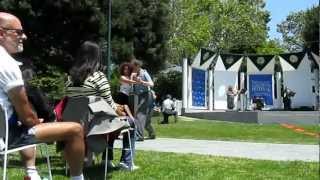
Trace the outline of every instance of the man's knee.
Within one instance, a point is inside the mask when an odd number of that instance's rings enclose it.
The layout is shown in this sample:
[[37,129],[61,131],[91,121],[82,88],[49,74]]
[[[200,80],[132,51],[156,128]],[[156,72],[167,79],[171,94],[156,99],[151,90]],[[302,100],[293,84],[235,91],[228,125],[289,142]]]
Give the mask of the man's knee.
[[74,136],[83,136],[83,127],[78,123],[73,123],[70,128],[70,133]]

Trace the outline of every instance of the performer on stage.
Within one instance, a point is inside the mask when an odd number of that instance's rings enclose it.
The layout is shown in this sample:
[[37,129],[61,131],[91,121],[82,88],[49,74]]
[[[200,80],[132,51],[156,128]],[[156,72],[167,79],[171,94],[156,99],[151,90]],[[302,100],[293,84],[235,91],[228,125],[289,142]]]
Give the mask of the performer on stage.
[[228,86],[227,93],[226,91],[227,97],[227,106],[228,110],[233,110],[235,106],[234,101],[235,96],[237,95],[237,91],[234,90],[232,86]]
[[283,98],[284,110],[291,110],[291,102],[292,104],[291,98],[295,96],[295,92],[291,90],[287,87],[286,86],[283,92]]

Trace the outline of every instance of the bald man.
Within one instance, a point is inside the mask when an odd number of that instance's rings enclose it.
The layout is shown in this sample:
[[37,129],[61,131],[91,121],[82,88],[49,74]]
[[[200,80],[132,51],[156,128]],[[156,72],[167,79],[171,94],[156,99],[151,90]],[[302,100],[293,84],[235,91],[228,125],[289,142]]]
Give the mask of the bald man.
[[[20,20],[15,16],[11,14],[3,12],[0,12],[0,60],[1,64],[0,69],[0,104],[7,112],[9,119],[10,132],[9,133],[9,146],[16,146],[39,142],[45,142],[62,141],[66,144],[64,149],[65,157],[70,167],[71,180],[83,180],[82,167],[84,156],[83,128],[78,123],[68,122],[41,123],[41,121],[33,111],[28,100],[24,86],[22,75],[17,62],[10,55],[24,51],[23,50],[23,41],[27,39],[26,35],[24,33]],[[22,158],[28,174],[32,180],[39,180],[40,178],[35,169],[35,149],[31,148],[21,152]],[[18,122],[23,123],[20,126]]]

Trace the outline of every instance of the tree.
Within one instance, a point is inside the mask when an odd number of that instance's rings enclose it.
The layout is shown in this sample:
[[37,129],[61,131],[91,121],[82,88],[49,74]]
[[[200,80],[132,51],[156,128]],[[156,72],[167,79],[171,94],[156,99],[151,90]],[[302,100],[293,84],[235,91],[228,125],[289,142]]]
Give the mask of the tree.
[[243,52],[252,53],[256,52],[256,48],[260,46],[265,40],[267,36],[267,23],[269,20],[269,13],[263,9],[264,5],[264,1],[254,0],[249,1],[247,0],[240,1],[234,0],[227,0],[223,1],[217,0],[209,0],[205,1],[199,0],[176,0],[171,2],[171,13],[173,18],[169,44],[171,62],[177,62],[184,56],[190,56],[195,54],[202,46],[214,50],[221,50],[225,52],[235,52],[239,53]]
[[20,56],[30,59],[36,64],[37,77],[34,81],[37,86],[39,86],[53,98],[60,98],[56,96],[63,93],[63,75],[71,65],[75,52],[84,40],[90,40],[99,41],[104,38],[106,31],[104,14],[101,8],[104,1],[92,0],[93,1],[83,0],[63,0],[47,1],[25,0],[0,0],[0,9],[14,14],[21,19],[25,31],[28,38],[24,51]]
[[286,18],[286,20],[277,25],[277,31],[281,33],[285,48],[289,51],[301,51],[303,48],[303,41],[301,33],[303,25],[303,20],[304,12],[302,11],[298,11],[300,12],[290,13]]
[[134,0],[130,1],[124,0],[119,0],[117,1],[113,1],[113,13],[112,11],[113,19],[112,31],[113,47],[113,60],[117,63],[123,62],[130,56],[133,54],[139,59],[143,60],[145,64],[151,72],[157,72],[162,68],[167,58],[165,45],[167,40],[168,28],[169,21],[168,8],[169,0],[164,0],[160,1],[156,0]]
[[284,44],[288,51],[300,51],[306,48],[312,49],[311,50],[316,53],[319,53],[319,6],[310,8],[305,11],[294,12],[287,16],[286,20],[276,26],[278,26],[277,32],[281,32]]
[[[29,58],[36,64],[38,75],[38,81],[43,85],[43,89],[48,90],[52,87],[51,92],[55,92],[54,89],[62,89],[55,87],[52,83],[56,82],[55,77],[63,77],[63,72],[67,72],[73,62],[76,51],[82,42],[86,40],[91,40],[99,43],[105,52],[106,47],[107,21],[106,17],[108,6],[108,1],[104,0],[62,0],[48,1],[26,0],[0,0],[0,9],[14,14],[20,18],[22,22],[28,38],[26,44],[24,53],[20,56]],[[166,50],[165,46],[168,17],[167,9],[168,0],[161,1],[151,0],[134,0],[130,1],[122,0],[112,1],[112,62],[117,65],[133,54],[138,58],[144,61],[150,71],[153,72],[159,71],[166,59]],[[54,74],[60,72],[61,76]],[[51,86],[45,86],[49,84],[53,85]],[[56,72],[52,72],[53,68]]]
[[178,99],[181,99],[182,95],[182,73],[177,71],[171,71],[167,73],[160,73],[157,77],[155,81],[155,85],[154,89],[156,93],[160,95],[160,99],[161,98],[165,97],[166,94],[171,94],[173,98],[174,97]]
[[281,45],[280,41],[278,40],[266,40],[262,45],[256,48],[256,53],[259,54],[277,54],[284,53],[285,51],[285,50]]
[[[49,1],[23,0],[18,1],[12,0],[1,0],[0,5],[1,9],[11,12],[20,18],[26,31],[28,38],[27,44],[24,52],[24,56],[32,58],[37,64],[51,64],[56,65],[64,69],[68,69],[75,53],[75,50],[79,47],[81,42],[89,39],[97,41],[104,36],[106,29],[101,25],[105,22],[104,15],[100,9],[101,5],[98,1],[89,1],[85,0],[73,1],[67,1],[63,0]],[[45,65],[40,67],[43,68],[47,66]]]
[[309,49],[315,53],[319,54],[319,22],[320,24],[319,18],[319,14],[320,10],[319,6],[307,10],[304,16],[304,23],[302,31],[302,39],[303,37],[305,47]]

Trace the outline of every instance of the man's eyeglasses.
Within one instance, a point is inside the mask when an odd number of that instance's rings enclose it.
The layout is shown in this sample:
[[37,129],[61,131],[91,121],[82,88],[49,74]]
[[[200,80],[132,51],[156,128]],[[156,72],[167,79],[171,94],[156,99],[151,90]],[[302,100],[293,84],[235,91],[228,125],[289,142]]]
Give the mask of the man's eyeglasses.
[[10,28],[0,27],[2,29],[8,31],[13,31],[19,35],[17,36],[23,36],[25,34],[23,29],[18,29]]

